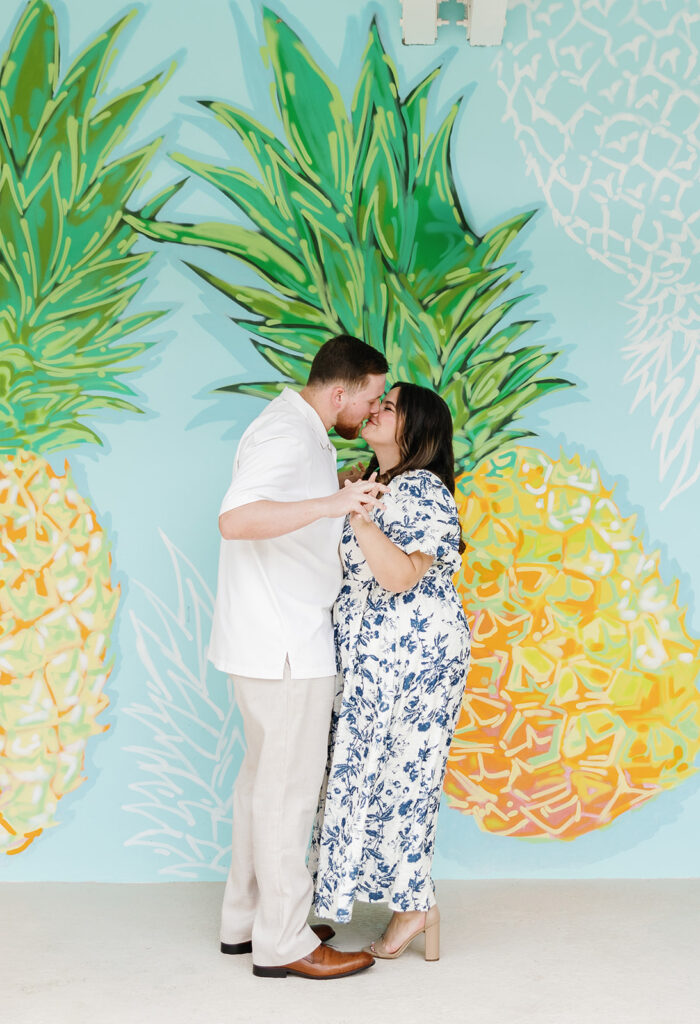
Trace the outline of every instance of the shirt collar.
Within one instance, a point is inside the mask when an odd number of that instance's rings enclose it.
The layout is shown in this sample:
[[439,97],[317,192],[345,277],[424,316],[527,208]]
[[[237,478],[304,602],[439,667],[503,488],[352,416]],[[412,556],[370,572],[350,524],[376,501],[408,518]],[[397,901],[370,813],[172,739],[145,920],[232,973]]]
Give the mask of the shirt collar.
[[334,447],[328,435],[328,433],[320,417],[314,408],[296,391],[286,386],[281,393],[281,397],[288,402],[302,414],[307,420],[318,437],[323,447],[334,452]]

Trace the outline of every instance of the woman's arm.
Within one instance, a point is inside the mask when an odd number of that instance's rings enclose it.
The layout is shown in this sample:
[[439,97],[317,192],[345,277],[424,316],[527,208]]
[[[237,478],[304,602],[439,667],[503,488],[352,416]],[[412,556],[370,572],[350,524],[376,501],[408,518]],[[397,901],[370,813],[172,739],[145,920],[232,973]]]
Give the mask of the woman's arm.
[[353,514],[350,518],[358,543],[377,582],[385,589],[392,592],[401,592],[411,589],[426,573],[434,561],[434,557],[418,551],[407,554],[391,541],[374,522],[369,521],[360,514]]

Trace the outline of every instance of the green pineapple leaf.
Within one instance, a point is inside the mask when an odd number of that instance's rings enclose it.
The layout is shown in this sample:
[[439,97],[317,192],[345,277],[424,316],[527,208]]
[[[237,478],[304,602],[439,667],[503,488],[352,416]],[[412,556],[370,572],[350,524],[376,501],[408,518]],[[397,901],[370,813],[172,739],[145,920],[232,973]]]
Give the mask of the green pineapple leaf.
[[123,219],[131,226],[153,239],[191,245],[202,245],[237,257],[254,266],[260,276],[286,295],[293,297],[299,295],[308,299],[316,290],[313,280],[300,260],[295,259],[260,233],[238,225],[224,225],[217,222],[204,222],[186,225],[149,220],[137,215],[126,214]]
[[[263,16],[264,29],[268,46],[267,51],[275,78],[279,112],[293,151],[303,173],[310,181],[324,185],[338,210],[344,208],[351,169],[352,145],[351,129],[339,89],[318,67],[296,34],[272,11],[265,9]],[[315,109],[313,118],[307,116],[306,99],[309,95],[314,97]]]
[[[81,142],[85,141],[85,126],[92,114],[119,34],[133,15],[127,15],[98,37],[77,57],[55,89],[53,97],[46,104],[39,127],[41,144],[32,146],[24,171],[25,180],[29,183],[42,177],[56,152],[64,153],[60,164],[62,192],[70,202],[74,201],[80,172]],[[32,2],[48,7],[43,0],[32,0]]]
[[[263,23],[284,141],[245,112],[222,102],[201,101],[217,119],[238,136],[255,161],[259,178],[233,166],[217,167],[178,154],[177,162],[214,187],[248,217],[255,228],[243,228],[232,219],[212,224],[167,224],[152,214],[126,217],[129,225],[156,239],[217,249],[256,269],[266,287],[253,288],[236,285],[235,276],[216,277],[192,261],[193,272],[246,312],[233,320],[251,332],[256,349],[283,380],[234,383],[218,390],[270,399],[288,383],[302,384],[315,353],[326,338],[341,332],[359,335],[387,355],[390,380],[406,380],[437,389],[449,404],[454,419],[456,459],[461,470],[531,432],[516,423],[525,408],[570,382],[547,375],[557,353],[520,342],[535,321],[513,319],[514,309],[530,296],[515,291],[520,274],[512,263],[503,263],[504,254],[534,214],[522,212],[479,236],[467,222],[453,176],[450,153],[459,102],[439,122],[432,135],[426,136],[429,95],[440,69],[433,70],[402,99],[396,68],[384,49],[376,22],[372,22],[349,118],[337,88],[313,60],[297,36],[273,12],[265,10]],[[364,444],[334,438],[341,461],[356,458]]]
[[395,66],[387,57],[382,45],[376,19],[371,22],[368,41],[363,58],[363,63],[352,104],[352,125],[355,149],[356,182],[362,175],[362,170],[373,134],[373,121],[377,113],[382,114],[390,124],[389,143],[393,151],[392,157],[400,172],[402,179],[406,177],[405,172],[408,154],[407,149],[407,125],[402,113],[399,95],[399,84]]
[[397,269],[405,269],[408,264],[412,231],[404,230],[404,219],[414,214],[414,206],[408,200],[406,186],[408,174],[407,126],[400,107],[396,69],[386,58],[375,21],[373,20],[353,103],[352,122],[355,140],[353,200],[360,243],[365,244],[375,242],[391,265]]
[[298,325],[303,324],[322,326],[325,322],[324,314],[314,306],[302,301],[279,296],[267,290],[233,284],[193,264],[187,262],[184,264],[205,281],[250,312],[265,318],[269,325],[282,325],[286,323]]
[[241,170],[216,167],[180,154],[174,154],[173,158],[181,165],[213,185],[227,198],[234,201],[249,218],[254,222],[261,233],[288,252],[294,251],[294,244],[289,235],[290,219],[283,214],[266,188],[252,176]]
[[55,16],[48,4],[33,2],[26,6],[14,31],[0,75],[0,126],[17,168],[23,166],[41,123],[44,112],[51,100],[57,83],[59,51]]
[[[481,316],[473,323],[471,317],[465,319],[456,329],[457,341],[450,354],[450,358],[445,368],[447,373],[453,372],[466,361],[471,361],[470,357],[475,358],[482,348],[492,330],[521,302],[530,296],[524,295],[519,295],[483,312]],[[466,326],[466,333],[460,335]],[[501,291],[500,287],[493,291]]]
[[[100,441],[96,432],[83,422],[102,410],[140,412],[129,398],[134,393],[119,378],[150,345],[128,337],[163,314],[157,310],[126,317],[124,313],[143,282],[136,277],[150,263],[151,253],[131,253],[139,235],[126,221],[127,203],[144,179],[158,141],[113,160],[113,149],[122,144],[134,118],[165,80],[162,73],[100,106],[100,95],[117,36],[131,15],[121,19],[92,41],[61,79],[59,46],[54,13],[46,0],[30,0],[22,13],[0,68],[0,373],[0,449],[32,448],[36,451],[54,451],[76,443]],[[144,207],[140,215],[153,218],[178,189],[179,182]]]
[[109,156],[114,148],[127,139],[130,126],[141,110],[162,87],[163,78],[160,74],[121,95],[105,105],[85,125],[85,138],[81,156],[81,174],[83,183],[93,183],[102,170]]
[[188,179],[182,179],[165,188],[144,205],[139,212],[141,217],[145,219],[149,219],[155,217],[169,201],[172,198],[179,192]]
[[317,285],[328,326],[335,331],[356,334],[361,330],[363,292],[362,267],[357,251],[350,242],[339,241],[331,232],[326,232],[321,225],[309,220],[309,227],[313,238],[316,255]]
[[507,246],[513,241],[534,215],[536,211],[532,210],[518,215],[499,225],[485,234],[477,249],[479,261],[484,264],[494,262],[500,259]]
[[449,150],[454,123],[460,106],[455,104],[426,147],[420,159],[412,198],[421,213],[417,216],[412,261],[408,271],[416,276],[416,289],[422,299],[440,287],[450,273],[475,264],[473,252],[477,241],[465,221],[456,192],[449,161]]
[[[376,111],[372,121],[372,134],[359,177],[359,186],[357,196],[357,213],[359,240],[364,245],[375,243],[390,266],[400,271],[409,266],[412,249],[411,243],[415,216],[415,204],[409,202],[404,188],[405,170],[398,161],[392,143],[391,130],[385,111]],[[412,214],[411,223],[405,223]]]
[[289,380],[301,385],[305,383],[309,373],[311,361],[306,355],[297,356],[277,347],[265,344],[252,338],[252,344],[256,349],[269,363]]
[[289,385],[289,381],[285,380],[281,381],[244,382],[227,385],[216,388],[217,392],[225,392],[246,395],[266,400],[270,400],[276,397]]
[[401,112],[406,128],[406,143],[408,164],[407,185],[407,193],[411,193],[416,173],[425,142],[425,127],[429,94],[430,88],[440,72],[440,68],[436,68],[431,72],[414,88],[401,105]]

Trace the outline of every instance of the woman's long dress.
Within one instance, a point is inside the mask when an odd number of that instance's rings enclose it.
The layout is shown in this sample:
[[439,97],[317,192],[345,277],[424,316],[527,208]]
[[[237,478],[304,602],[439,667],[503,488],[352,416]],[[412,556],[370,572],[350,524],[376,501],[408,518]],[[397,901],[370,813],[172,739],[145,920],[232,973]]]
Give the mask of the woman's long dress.
[[308,861],[315,881],[314,908],[319,916],[348,922],[354,900],[388,902],[393,911],[426,910],[435,902],[431,868],[440,798],[446,760],[464,690],[470,650],[470,632],[452,577],[459,567],[460,526],[455,500],[437,476],[424,469],[396,476],[382,499],[387,509],[373,511],[374,522],[406,553],[419,551],[435,557],[431,568],[411,590],[393,594],[379,585],[370,571],[350,525],[346,520],[341,546],[345,580],[333,612],[340,674],[331,727],[329,763]]

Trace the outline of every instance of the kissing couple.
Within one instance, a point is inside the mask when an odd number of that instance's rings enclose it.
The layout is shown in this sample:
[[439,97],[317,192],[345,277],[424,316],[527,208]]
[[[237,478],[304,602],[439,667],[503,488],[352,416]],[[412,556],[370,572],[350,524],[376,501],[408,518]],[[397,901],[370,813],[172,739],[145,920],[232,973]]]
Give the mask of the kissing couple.
[[[439,958],[439,917],[431,871],[440,798],[447,756],[464,690],[470,652],[470,630],[452,580],[460,565],[461,533],[454,493],[453,425],[447,404],[433,391],[410,383],[395,383],[385,395],[388,364],[381,353],[358,339],[342,334],[322,344],[314,358],[306,386],[298,392],[286,387],[247,428],[237,449],[231,483],[220,508],[221,551],[209,659],[230,676],[243,722],[247,750],[234,787],[232,859],[221,912],[221,951],[228,954],[252,953],[254,975],[265,977],[339,978],[365,970],[378,958],[395,959],[419,935],[424,933],[426,961]],[[383,934],[362,951],[344,952],[329,944],[335,933],[330,925],[306,923],[312,906],[317,917],[347,923],[356,900],[387,903],[393,914]],[[338,474],[330,430],[348,440],[362,436],[373,453],[369,464]]]

